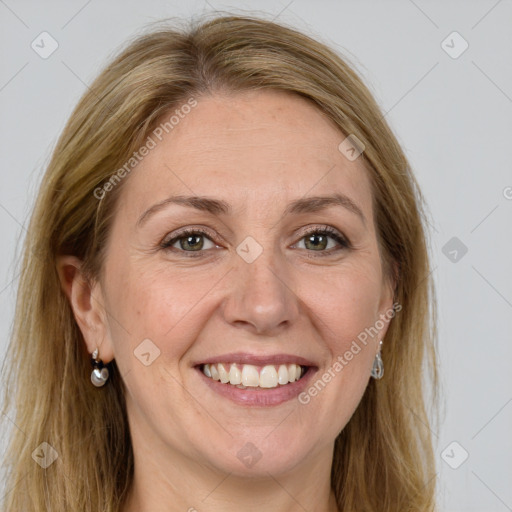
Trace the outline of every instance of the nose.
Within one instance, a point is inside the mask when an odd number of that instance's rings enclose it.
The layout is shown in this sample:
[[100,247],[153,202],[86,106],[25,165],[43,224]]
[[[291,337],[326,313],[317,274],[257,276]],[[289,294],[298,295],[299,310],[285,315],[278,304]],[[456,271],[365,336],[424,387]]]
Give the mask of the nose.
[[270,254],[271,251],[264,251],[253,263],[248,263],[236,255],[235,269],[229,274],[232,282],[227,299],[224,301],[223,314],[226,321],[237,328],[247,328],[255,333],[270,336],[276,335],[294,323],[299,315],[299,299],[293,290],[293,281],[283,262],[279,263],[274,255]]

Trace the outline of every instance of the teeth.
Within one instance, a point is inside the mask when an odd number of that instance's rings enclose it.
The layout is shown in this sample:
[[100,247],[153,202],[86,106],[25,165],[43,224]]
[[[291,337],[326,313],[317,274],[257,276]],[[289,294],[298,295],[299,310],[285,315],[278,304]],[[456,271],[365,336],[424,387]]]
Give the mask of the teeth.
[[225,383],[229,382],[230,378],[228,372],[227,372],[222,364],[218,364],[217,367],[220,378],[221,383]]
[[216,365],[210,365],[211,377],[212,379],[217,381],[220,380],[219,373],[217,369]]
[[203,365],[203,372],[206,376],[222,383],[228,383],[242,389],[253,388],[257,387],[264,388],[274,388],[280,385],[285,385],[300,379],[305,370],[299,365],[295,364],[282,364],[276,367],[275,365],[267,365],[261,368],[253,365],[242,365],[238,366],[234,363],[220,363],[218,364],[207,364]]
[[229,380],[230,384],[235,385],[240,385],[242,382],[242,375],[241,371],[237,368],[235,364],[232,364],[230,368],[229,376]]
[[242,369],[242,384],[247,387],[255,387],[259,386],[259,376],[258,371],[256,367],[251,365],[244,365]]
[[297,369],[299,372],[299,376],[300,374],[300,369],[298,369],[296,365],[288,365],[288,369],[287,367],[288,373],[288,377],[290,381],[298,380],[296,379],[297,375]]
[[263,388],[272,388],[277,386],[278,380],[278,374],[274,366],[268,365],[261,370],[259,377],[259,386]]
[[287,384],[289,381],[289,373],[288,368],[284,365],[280,365],[277,373],[278,383],[282,385]]

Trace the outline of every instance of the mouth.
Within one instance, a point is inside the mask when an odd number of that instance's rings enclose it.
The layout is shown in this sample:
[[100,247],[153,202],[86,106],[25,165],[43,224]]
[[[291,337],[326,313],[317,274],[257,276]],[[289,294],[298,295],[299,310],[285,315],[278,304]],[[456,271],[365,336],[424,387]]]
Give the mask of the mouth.
[[287,386],[301,379],[306,373],[310,367],[293,363],[286,364],[258,366],[250,364],[222,363],[209,364],[208,363],[197,366],[207,378],[240,389],[251,390],[273,389],[279,387]]
[[303,358],[286,355],[280,355],[268,357],[239,354],[234,354],[213,359],[193,366],[202,382],[218,396],[225,398],[238,405],[255,407],[263,407],[276,406],[297,398],[307,387],[319,368],[310,361]]

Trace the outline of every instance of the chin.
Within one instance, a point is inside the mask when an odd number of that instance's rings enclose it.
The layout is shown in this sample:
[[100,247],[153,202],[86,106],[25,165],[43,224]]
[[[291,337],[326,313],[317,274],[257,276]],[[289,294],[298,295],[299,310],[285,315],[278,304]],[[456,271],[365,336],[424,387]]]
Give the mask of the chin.
[[[212,466],[223,472],[242,477],[259,477],[268,479],[268,473],[276,476],[290,471],[306,458],[308,451],[305,446],[306,440],[291,442],[290,435],[273,436],[273,438],[255,437],[251,442],[251,437],[249,433],[242,438],[230,438],[230,443],[224,450],[212,452],[208,458],[208,465]],[[267,428],[264,436],[268,436],[271,429]]]

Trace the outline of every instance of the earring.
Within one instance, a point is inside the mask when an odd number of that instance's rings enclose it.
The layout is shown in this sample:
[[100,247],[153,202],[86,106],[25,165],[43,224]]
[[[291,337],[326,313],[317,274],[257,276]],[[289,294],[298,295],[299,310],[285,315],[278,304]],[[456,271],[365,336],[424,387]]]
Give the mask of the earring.
[[378,380],[382,378],[384,374],[384,367],[383,362],[381,356],[381,347],[383,342],[382,339],[379,343],[379,350],[376,355],[371,372],[371,376],[376,379]]
[[96,348],[91,357],[91,362],[93,369],[91,375],[91,380],[92,384],[96,387],[101,387],[107,382],[109,375],[108,368],[104,364],[102,360],[98,358],[98,349]]

